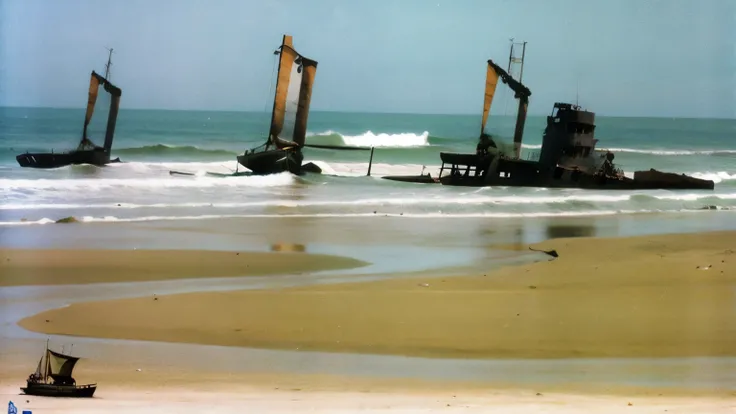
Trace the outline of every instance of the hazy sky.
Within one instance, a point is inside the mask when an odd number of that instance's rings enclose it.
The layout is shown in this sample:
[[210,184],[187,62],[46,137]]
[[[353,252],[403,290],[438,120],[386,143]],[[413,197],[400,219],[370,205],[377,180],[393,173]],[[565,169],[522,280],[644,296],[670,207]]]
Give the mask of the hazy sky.
[[736,0],[247,0],[0,0],[0,105],[20,106],[83,107],[91,69],[103,72],[108,47],[114,47],[112,81],[123,89],[122,108],[242,110],[270,110],[269,90],[275,58],[272,53],[285,33],[293,34],[296,50],[319,62],[312,101],[312,110],[433,113],[481,113],[486,59],[491,58],[506,66],[510,37],[528,41],[523,81],[532,91],[530,112],[547,113],[554,101],[574,101],[578,88],[580,104],[603,115],[736,117]]

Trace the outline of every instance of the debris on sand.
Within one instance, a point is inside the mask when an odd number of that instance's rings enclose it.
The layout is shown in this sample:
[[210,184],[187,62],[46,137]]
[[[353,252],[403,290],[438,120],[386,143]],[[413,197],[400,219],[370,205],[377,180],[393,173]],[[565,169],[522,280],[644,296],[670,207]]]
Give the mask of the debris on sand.
[[560,257],[559,256],[555,249],[547,251],[543,250],[534,249],[530,246],[529,245],[529,250],[538,252],[542,252],[554,258]]

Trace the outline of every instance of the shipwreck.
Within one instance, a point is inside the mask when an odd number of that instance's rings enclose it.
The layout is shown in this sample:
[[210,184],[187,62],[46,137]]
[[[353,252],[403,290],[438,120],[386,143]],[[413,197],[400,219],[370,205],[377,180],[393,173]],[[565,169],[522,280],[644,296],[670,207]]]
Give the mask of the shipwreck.
[[[623,171],[614,164],[615,154],[610,151],[595,149],[598,141],[595,137],[595,113],[585,110],[575,104],[559,102],[553,104],[552,112],[548,117],[541,148],[537,159],[521,159],[522,140],[531,90],[491,60],[488,60],[480,139],[476,153],[440,152],[442,164],[438,177],[432,177],[429,173],[415,176],[383,176],[384,179],[408,182],[478,187],[489,186],[597,189],[604,190],[667,189],[693,189],[714,190],[714,182],[679,174],[663,172],[653,169],[634,172],[633,178],[625,176]],[[513,91],[518,102],[518,109],[513,141],[513,150],[508,153],[500,150],[491,136],[484,132],[499,79]],[[512,43],[509,71],[514,60]],[[523,66],[523,54],[521,60]]]
[[[119,158],[111,159],[111,153],[121,94],[121,89],[110,82],[109,77],[111,62],[112,49],[109,49],[109,55],[104,77],[92,70],[91,74],[87,105],[81,141],[75,150],[64,152],[26,153],[17,155],[16,160],[21,167],[48,169],[62,167],[70,165],[88,164],[98,166],[103,166],[110,163],[120,162]],[[99,92],[100,86],[110,95],[111,99],[103,146],[98,146],[88,138],[88,127],[92,118]]]

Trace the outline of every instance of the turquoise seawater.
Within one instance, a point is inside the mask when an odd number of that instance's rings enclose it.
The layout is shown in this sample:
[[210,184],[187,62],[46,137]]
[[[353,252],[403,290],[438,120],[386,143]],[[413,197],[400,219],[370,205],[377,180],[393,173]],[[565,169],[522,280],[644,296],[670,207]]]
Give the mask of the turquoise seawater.
[[[480,128],[480,115],[435,115],[310,112],[308,143],[375,147],[371,177],[366,177],[370,151],[305,150],[305,161],[313,161],[322,167],[325,174],[296,177],[286,173],[260,177],[206,177],[203,172],[228,172],[236,168],[235,155],[264,142],[271,113],[143,110],[120,110],[112,153],[124,162],[106,167],[78,166],[49,170],[19,168],[14,156],[25,151],[72,150],[80,139],[85,109],[0,108],[0,224],[41,223],[71,214],[89,221],[131,221],[159,219],[288,215],[315,216],[368,216],[376,214],[400,214],[408,217],[467,216],[512,217],[697,211],[705,206],[736,208],[736,120],[664,118],[617,118],[597,116],[598,147],[615,151],[617,164],[626,172],[652,168],[716,180],[716,191],[602,191],[502,188],[458,188],[400,183],[379,179],[382,175],[417,174],[424,170],[437,174],[440,151],[473,151]],[[533,157],[540,146],[546,117],[530,116],[525,127],[523,157]],[[514,117],[491,115],[486,129],[509,142],[513,133]],[[94,142],[103,143],[105,110],[97,110],[89,132]],[[170,170],[193,172],[196,176],[171,176]]]

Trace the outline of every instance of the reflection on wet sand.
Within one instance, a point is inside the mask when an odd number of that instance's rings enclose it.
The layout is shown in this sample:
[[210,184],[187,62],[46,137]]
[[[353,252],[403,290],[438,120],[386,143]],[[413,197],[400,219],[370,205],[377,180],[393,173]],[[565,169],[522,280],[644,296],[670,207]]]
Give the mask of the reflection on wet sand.
[[306,247],[304,244],[290,243],[276,243],[271,245],[271,251],[276,252],[306,252]]
[[546,228],[546,235],[548,239],[582,237],[596,237],[598,232],[594,222],[587,223],[563,224],[557,224],[553,222],[548,222]]

